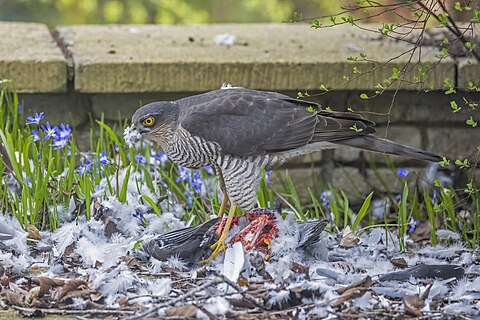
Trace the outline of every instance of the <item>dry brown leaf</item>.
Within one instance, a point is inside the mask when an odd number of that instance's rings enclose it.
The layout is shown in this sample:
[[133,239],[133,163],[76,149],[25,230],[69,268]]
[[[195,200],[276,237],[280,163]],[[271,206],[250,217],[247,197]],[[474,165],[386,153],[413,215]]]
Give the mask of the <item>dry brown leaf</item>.
[[39,286],[32,288],[28,293],[25,298],[25,304],[28,306],[32,306],[33,302],[39,297],[40,297],[41,291],[41,287]]
[[420,308],[424,307],[425,303],[425,301],[421,298],[420,298],[418,294],[413,294],[415,295],[405,296],[403,299],[404,304],[408,304],[410,306],[414,308]]
[[404,308],[405,314],[418,318],[423,316],[423,314],[420,310],[410,307],[408,304],[404,303]]
[[119,304],[120,307],[126,308],[124,307],[128,307],[130,306],[129,303],[129,298],[125,296],[119,298],[115,301]]
[[429,296],[430,291],[433,285],[433,282],[431,282],[425,291],[420,298],[423,300],[427,300]]
[[309,267],[296,262],[292,262],[291,270],[296,273],[300,273],[305,275],[308,281],[309,277]]
[[351,288],[346,291],[332,304],[330,305],[333,307],[337,307],[343,304],[343,303],[362,296],[369,290],[369,288],[359,287],[354,287],[356,288]]
[[401,257],[399,258],[391,258],[390,261],[395,267],[401,268],[403,268],[401,269],[409,267],[405,259]]
[[107,222],[106,223],[104,230],[104,233],[107,238],[110,238],[112,234],[117,233],[118,231],[117,226],[116,228],[116,223],[109,218]]
[[61,286],[65,284],[65,281],[60,279],[56,279],[44,277],[36,277],[38,278],[33,278],[31,279],[32,283],[36,284],[40,286],[40,293],[38,297],[42,297],[44,295],[49,293],[50,289],[54,286]]
[[71,280],[66,283],[59,292],[56,298],[57,303],[58,302],[62,302],[64,297],[69,293],[72,291],[76,290],[78,287],[83,285],[87,286],[87,282],[83,280],[75,279],[73,280]]
[[372,284],[372,280],[370,276],[366,276],[366,277],[359,281],[348,286],[337,289],[337,293],[342,294],[351,289],[356,288],[370,288]]
[[191,318],[195,317],[198,309],[196,306],[192,305],[182,305],[184,306],[172,307],[165,310],[165,316],[175,317],[184,318]]
[[33,225],[29,225],[27,228],[28,235],[28,239],[37,240],[41,240],[41,238],[39,230]]
[[1,286],[5,288],[8,287],[10,282],[8,277],[5,275],[4,275],[0,278],[0,282]]
[[135,256],[127,255],[128,256],[124,256],[122,260],[130,269],[138,269],[140,268],[140,264],[138,260]]
[[73,243],[72,243],[66,247],[64,251],[64,257],[68,257],[73,253],[75,248],[75,244]]
[[9,289],[3,289],[1,293],[0,294],[7,302],[8,304],[18,306],[24,306],[23,300],[21,295]]
[[360,238],[351,230],[349,226],[342,231],[342,238],[340,241],[339,246],[344,248],[348,248],[357,246],[360,242]]

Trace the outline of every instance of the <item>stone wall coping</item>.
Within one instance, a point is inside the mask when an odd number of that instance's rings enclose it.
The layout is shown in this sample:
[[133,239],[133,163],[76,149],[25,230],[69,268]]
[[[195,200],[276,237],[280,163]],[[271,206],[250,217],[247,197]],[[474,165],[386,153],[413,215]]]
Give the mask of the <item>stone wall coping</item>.
[[[0,77],[13,79],[20,92],[52,92],[65,91],[70,80],[74,91],[84,93],[198,92],[215,89],[225,82],[240,86],[268,90],[316,90],[323,84],[333,88],[367,90],[392,74],[392,67],[416,67],[416,56],[409,62],[409,54],[402,55],[392,63],[387,63],[392,58],[412,48],[409,44],[388,40],[380,41],[377,35],[347,26],[316,30],[305,24],[217,24],[195,25],[97,25],[57,26],[51,35],[46,26],[34,23],[0,23]],[[479,65],[456,61],[447,58],[440,61],[430,76],[427,89],[444,90],[443,78],[448,77],[466,89],[468,79],[479,72]],[[422,62],[436,63],[438,50],[432,47],[422,47]],[[385,63],[376,66],[373,62],[358,62],[346,61],[348,56],[358,56],[361,51],[367,54],[368,59]],[[217,35],[234,35],[234,45],[219,45],[214,40]],[[355,65],[364,75],[345,84],[344,74],[353,79],[359,74],[352,73]],[[402,83],[399,89],[412,90],[420,89],[418,84]]]
[[18,91],[25,92],[65,92],[67,89],[67,61],[60,49],[51,35],[49,30],[46,25],[35,23],[20,23],[0,22],[0,79],[8,79],[13,80]]

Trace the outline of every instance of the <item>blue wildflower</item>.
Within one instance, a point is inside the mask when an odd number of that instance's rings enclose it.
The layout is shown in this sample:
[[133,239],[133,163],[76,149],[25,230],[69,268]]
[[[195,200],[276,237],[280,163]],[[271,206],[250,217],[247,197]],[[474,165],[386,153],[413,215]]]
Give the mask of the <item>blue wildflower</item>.
[[180,181],[185,183],[186,182],[190,181],[190,174],[189,176],[190,171],[189,170],[185,168],[180,166],[178,169],[178,174],[180,175],[176,178],[176,182],[180,182]]
[[330,204],[328,198],[332,197],[331,196],[331,192],[329,191],[326,191],[322,192],[320,197],[323,203],[326,207],[330,209]]
[[398,168],[397,175],[399,177],[405,177],[411,172],[403,168]]
[[67,146],[68,142],[68,140],[58,139],[54,139],[54,141],[52,145],[54,148],[54,150],[58,150],[62,149]]
[[83,159],[81,165],[74,171],[81,173],[82,177],[85,173],[92,173],[92,164],[94,164],[90,161],[83,161]]
[[69,140],[72,135],[72,131],[69,125],[69,124],[64,125],[66,124],[61,123],[60,126],[60,128],[56,127],[56,132],[59,140]]
[[266,170],[265,176],[266,178],[266,182],[268,186],[271,182],[270,179],[270,175],[271,175],[273,171],[271,170],[267,171]]
[[169,187],[166,183],[162,181],[161,183],[160,181],[160,185],[162,185],[165,189],[169,189]]
[[42,126],[42,128],[45,133],[45,140],[49,140],[51,138],[55,139],[58,127],[57,126],[51,127],[51,125],[47,121],[45,126]]
[[187,202],[190,208],[194,207],[193,206],[193,199],[190,193],[188,192],[184,192],[184,193],[187,198]]
[[101,166],[105,165],[109,165],[111,162],[108,160],[107,155],[105,150],[104,149],[101,153],[99,160]]
[[135,157],[135,161],[136,161],[140,164],[146,164],[147,162],[145,157],[141,155],[136,155]]
[[143,222],[143,213],[139,212],[141,213],[136,214],[138,213],[133,213],[132,216],[136,218],[141,222]]
[[30,177],[27,177],[27,186],[31,189],[32,189],[32,185]]
[[33,124],[39,125],[40,121],[44,118],[44,112],[40,112],[42,113],[35,113],[35,115],[34,117],[28,116],[27,119],[26,125]]
[[207,173],[211,175],[215,174],[214,173],[214,171],[212,167],[210,166],[205,166],[204,168]]
[[433,191],[433,196],[431,200],[432,205],[434,204],[437,197],[437,191],[435,187]]
[[41,139],[39,135],[37,130],[32,130],[31,132],[33,136],[33,141],[37,141],[41,140]]
[[418,226],[419,222],[420,221],[417,221],[411,216],[408,217],[409,221],[408,222],[409,228],[408,232],[411,233],[415,230],[417,224]]
[[193,171],[193,176],[190,182],[191,187],[194,189],[195,193],[200,194],[203,186],[203,182],[201,176],[200,171],[196,170]]
[[166,153],[161,151],[158,151],[156,159],[163,163],[167,162],[169,161],[168,157]]
[[17,105],[17,110],[18,114],[21,114],[23,110],[23,107],[21,103],[19,102]]

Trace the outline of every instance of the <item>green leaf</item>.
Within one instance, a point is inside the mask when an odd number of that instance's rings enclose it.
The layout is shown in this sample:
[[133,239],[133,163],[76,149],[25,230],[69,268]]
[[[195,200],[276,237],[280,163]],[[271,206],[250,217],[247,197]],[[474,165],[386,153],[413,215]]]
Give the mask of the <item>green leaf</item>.
[[448,19],[447,21],[448,14],[446,13],[441,13],[438,15],[438,19],[443,26],[447,26],[447,23]]
[[369,98],[367,94],[363,93],[360,95],[361,100],[362,99],[368,99]]
[[102,128],[106,130],[110,137],[118,146],[120,156],[124,165],[125,164],[127,163],[127,158],[123,149],[121,146],[122,144],[116,135],[110,127],[104,123],[98,120],[96,120],[97,124],[99,124]]
[[464,11],[463,10],[462,6],[460,2],[456,2],[454,6],[455,10],[459,11],[460,12]]
[[356,230],[359,224],[363,218],[366,214],[370,206],[370,203],[374,193],[373,190],[367,197],[361,207],[352,225],[352,230]]
[[466,124],[471,125],[469,126],[476,127],[478,125],[477,121],[474,120],[472,116],[469,117],[471,118],[467,119]]
[[461,106],[460,108],[455,101],[450,101],[450,105],[453,110],[454,114],[455,113],[461,110]]
[[119,196],[118,197],[119,202],[124,203],[126,203],[127,193],[128,189],[128,185],[130,174],[132,167],[132,163],[130,163],[126,170],[125,176],[123,181]]
[[161,214],[159,207],[155,204],[155,203],[149,196],[145,195],[141,195],[141,197],[147,201],[154,211],[157,216],[160,216]]

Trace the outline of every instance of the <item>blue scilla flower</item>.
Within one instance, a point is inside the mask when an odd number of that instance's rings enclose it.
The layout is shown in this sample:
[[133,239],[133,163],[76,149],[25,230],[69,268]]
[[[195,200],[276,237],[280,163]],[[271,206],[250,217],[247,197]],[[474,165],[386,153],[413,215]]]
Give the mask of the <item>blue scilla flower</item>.
[[41,139],[39,135],[37,130],[32,130],[31,132],[33,136],[33,141],[37,141],[41,140]]
[[397,172],[397,176],[400,177],[405,177],[411,172],[403,168],[398,168]]
[[68,140],[61,139],[57,139],[55,138],[53,143],[52,145],[54,149],[54,150],[58,150],[62,149],[68,145]]
[[204,168],[206,172],[210,175],[213,175],[214,173],[214,171],[212,167],[210,166],[205,166]]
[[140,213],[133,213],[132,216],[137,219],[140,221],[138,222],[143,222],[144,215],[141,211]]
[[194,207],[193,206],[193,199],[190,192],[184,192],[184,194],[187,198],[187,202],[190,208]]
[[267,171],[266,170],[265,176],[266,178],[266,182],[268,186],[271,182],[270,179],[270,175],[271,175],[273,171],[271,170]]
[[108,160],[107,155],[105,150],[103,150],[100,155],[99,161],[101,166],[108,165],[112,163]]
[[331,193],[330,191],[325,191],[323,192],[322,192],[320,197],[324,205],[328,208],[330,208],[330,203],[328,199],[329,197],[330,199]]
[[180,166],[178,169],[178,175],[180,175],[176,178],[176,182],[180,182],[180,181],[185,183],[190,181],[190,170]]
[[135,157],[135,161],[136,161],[140,164],[146,164],[147,162],[145,157],[141,155],[136,155]]
[[48,122],[47,121],[45,126],[42,126],[42,129],[45,133],[45,140],[49,140],[51,138],[55,138],[57,134],[57,130],[58,128],[57,126],[51,127],[50,123]]
[[411,216],[408,217],[409,221],[408,222],[409,228],[408,232],[411,233],[415,230],[416,227],[419,223],[419,221],[417,221]]
[[92,167],[93,163],[90,161],[83,161],[82,159],[81,165],[74,171],[81,173],[82,177],[85,173],[92,173]]
[[190,186],[194,189],[195,193],[200,194],[203,186],[203,184],[202,178],[200,172],[201,171],[196,170],[194,170],[192,179],[190,181]]
[[72,135],[72,131],[69,125],[69,124],[60,123],[60,128],[58,127],[56,127],[56,131],[58,139],[65,140],[69,140]]
[[44,112],[39,112],[41,113],[35,113],[35,115],[34,117],[30,116],[27,117],[27,120],[26,125],[33,124],[39,125],[40,121],[44,118]]

